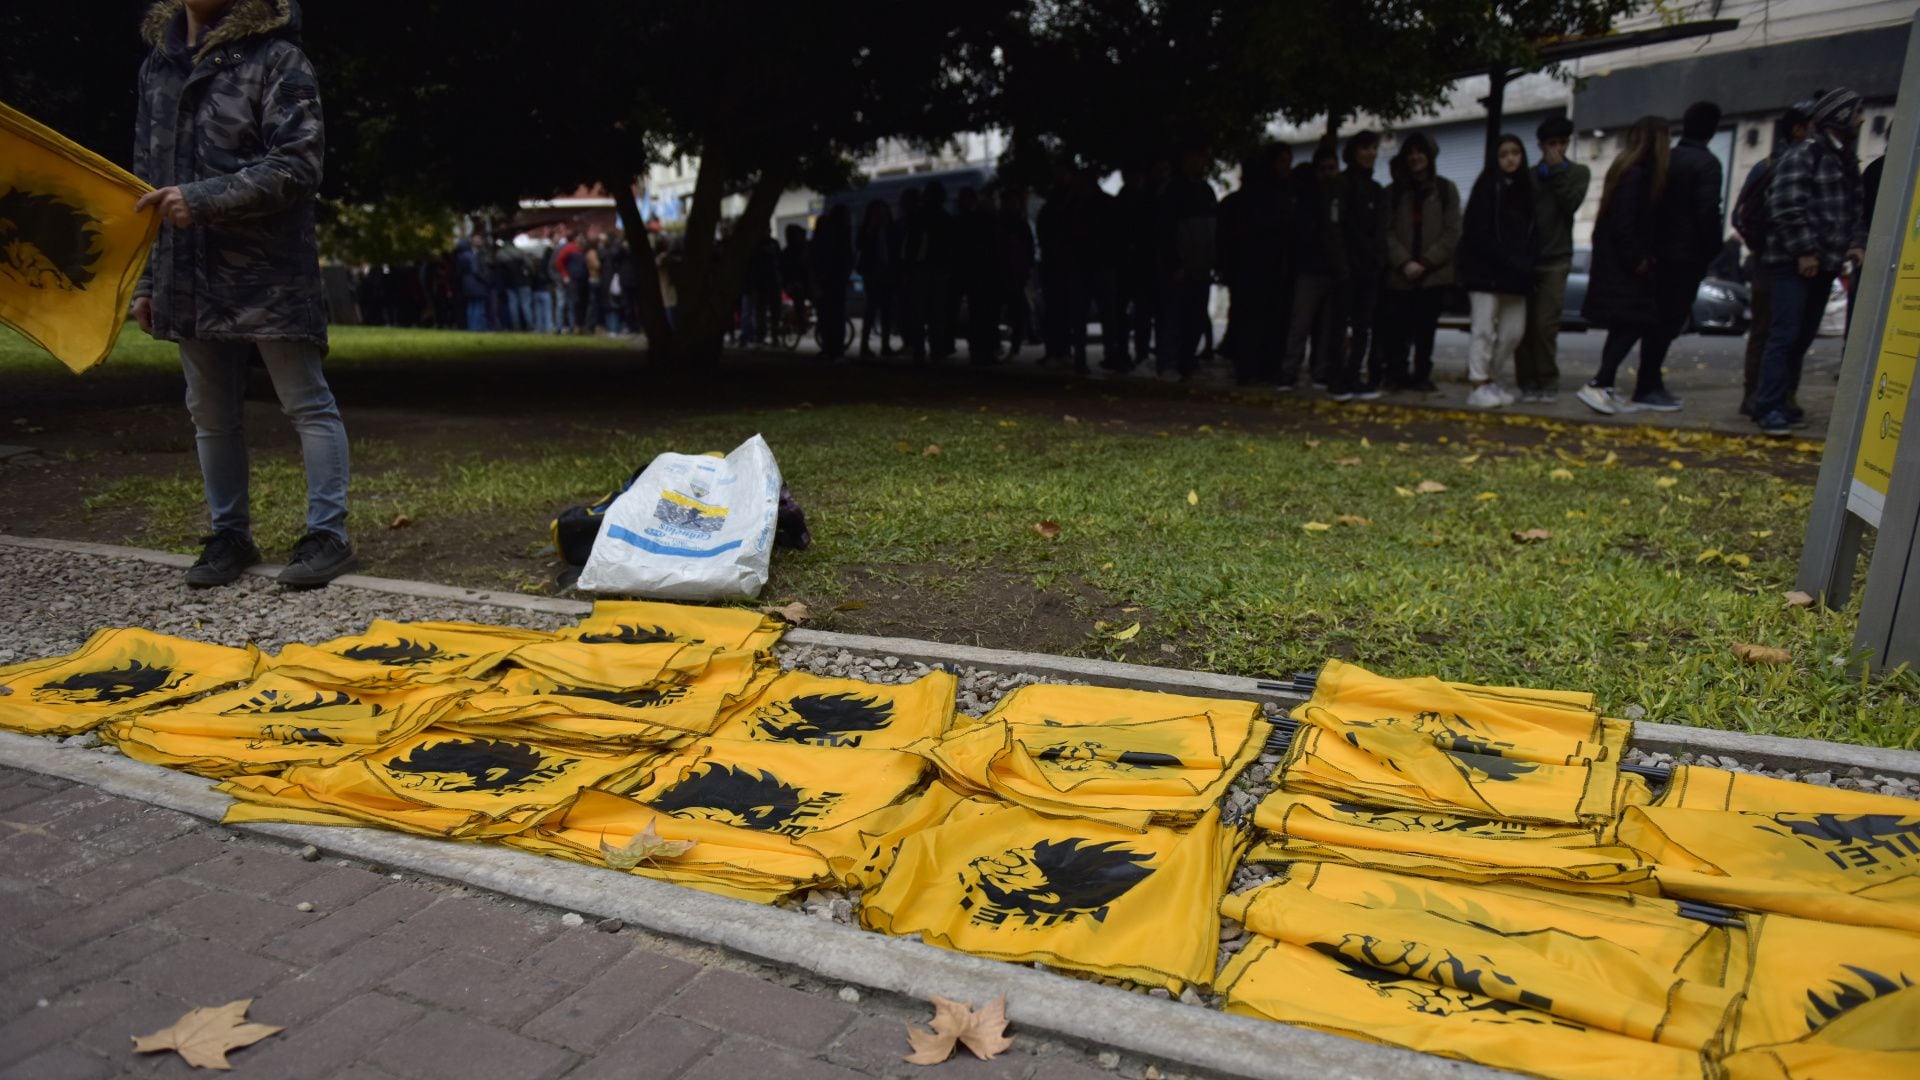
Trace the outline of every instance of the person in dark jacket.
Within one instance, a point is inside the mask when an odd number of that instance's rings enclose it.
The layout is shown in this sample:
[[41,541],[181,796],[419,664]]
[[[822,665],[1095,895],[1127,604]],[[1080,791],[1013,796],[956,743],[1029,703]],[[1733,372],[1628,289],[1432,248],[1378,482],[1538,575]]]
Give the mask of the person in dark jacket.
[[179,343],[212,531],[186,579],[191,587],[227,584],[262,559],[251,533],[243,410],[247,367],[257,352],[270,374],[284,411],[300,436],[308,489],[307,527],[278,581],[297,588],[323,585],[348,569],[356,558],[346,530],[349,471],[349,439],[321,365],[327,350],[326,308],[315,239],[313,197],[322,177],[324,131],[318,81],[298,43],[302,17],[296,0],[163,0],[150,6],[142,28],[151,50],[140,68],[133,171],[156,188],[136,201],[136,212],[155,205],[162,223],[130,312],[151,336]]
[[816,226],[813,238],[808,250],[813,277],[818,287],[818,316],[823,358],[833,360],[843,357],[850,339],[848,324],[846,299],[855,259],[854,242],[850,211],[845,204],[838,204],[829,209]]
[[[1455,257],[1462,227],[1460,195],[1453,182],[1435,173],[1438,150],[1432,138],[1421,131],[1409,135],[1392,162],[1393,181],[1388,193],[1388,280],[1379,323],[1379,338],[1383,350],[1384,390],[1407,389],[1422,393],[1438,392],[1431,379],[1433,349],[1439,319],[1449,287],[1455,283]],[[1412,353],[1412,371],[1408,371],[1408,354]]]
[[1864,261],[1867,236],[1865,200],[1856,148],[1865,110],[1859,94],[1839,87],[1823,95],[1810,111],[1814,135],[1785,154],[1775,171],[1768,197],[1770,233],[1764,264],[1772,279],[1772,320],[1753,403],[1754,416],[1763,434],[1784,437],[1802,417],[1789,409],[1790,372],[1801,363],[1814,338],[1835,277],[1850,264],[1856,267]]
[[894,286],[897,275],[897,234],[889,205],[882,199],[873,199],[867,204],[857,240],[856,265],[864,286],[866,306],[860,337],[860,356],[867,360],[874,356],[871,340],[876,324],[880,329],[881,354],[890,357],[893,353],[891,343],[895,330]]
[[1379,150],[1379,135],[1373,131],[1362,131],[1349,138],[1343,151],[1344,169],[1340,193],[1342,231],[1344,236],[1348,269],[1346,304],[1350,337],[1335,380],[1335,400],[1372,400],[1381,396],[1381,356],[1370,347],[1386,270],[1386,191],[1373,177]]
[[1236,325],[1230,333],[1235,346],[1230,356],[1238,386],[1273,386],[1278,381],[1287,346],[1288,319],[1287,266],[1293,213],[1288,163],[1281,144],[1267,144],[1243,166],[1243,186],[1234,194],[1231,214],[1227,216],[1227,201],[1222,201],[1222,265],[1230,277]]
[[998,217],[994,230],[997,271],[1001,299],[999,305],[1011,329],[1011,337],[1006,359],[1013,360],[1031,335],[1032,314],[1027,292],[1036,261],[1034,230],[1029,218],[1027,190],[1022,187],[1007,187],[1000,192]]
[[[1617,370],[1635,344],[1658,332],[1654,274],[1659,224],[1658,207],[1668,185],[1669,131],[1665,119],[1648,115],[1635,122],[1626,135],[1625,146],[1609,168],[1594,229],[1592,265],[1583,314],[1590,323],[1608,329],[1598,372],[1576,395],[1593,410],[1610,415],[1629,407],[1613,390]],[[1638,388],[1646,391],[1660,385],[1657,370],[1650,370],[1644,345]]]
[[1670,149],[1668,185],[1656,211],[1657,233],[1653,271],[1656,320],[1641,343],[1640,371],[1633,400],[1639,407],[1661,411],[1677,411],[1683,404],[1667,391],[1661,377],[1665,356],[1674,338],[1685,329],[1708,265],[1719,251],[1725,236],[1722,197],[1724,182],[1722,166],[1707,145],[1718,129],[1722,111],[1712,102],[1696,102],[1685,111],[1680,141]]
[[1157,207],[1156,236],[1162,314],[1158,323],[1156,365],[1159,376],[1170,381],[1190,378],[1197,366],[1197,350],[1210,322],[1209,299],[1216,262],[1217,199],[1207,179],[1209,160],[1204,150],[1192,146],[1181,154],[1179,169],[1160,196]]
[[1476,182],[1465,213],[1457,263],[1461,283],[1468,291],[1471,310],[1471,336],[1468,360],[1469,380],[1473,385],[1466,403],[1471,407],[1491,408],[1513,403],[1518,397],[1499,383],[1502,369],[1518,347],[1525,326],[1527,296],[1532,290],[1539,243],[1535,185],[1526,163],[1524,145],[1518,136],[1507,134],[1497,142],[1494,167],[1483,171]]
[[1589,167],[1568,160],[1574,125],[1564,116],[1552,116],[1541,123],[1536,132],[1542,158],[1534,174],[1535,204],[1539,245],[1527,307],[1527,324],[1515,356],[1516,377],[1522,402],[1552,402],[1558,399],[1560,377],[1557,361],[1557,346],[1565,299],[1566,283],[1572,267],[1574,219],[1588,192],[1591,178]]
[[1344,353],[1346,268],[1346,239],[1340,217],[1342,184],[1336,146],[1329,136],[1316,147],[1309,170],[1296,174],[1293,186],[1292,267],[1294,271],[1291,314],[1286,350],[1275,389],[1285,393],[1294,389],[1312,339],[1311,383],[1333,391],[1340,400],[1351,400],[1352,386],[1332,386],[1334,368],[1334,352]]
[[[1754,268],[1749,280],[1751,313],[1744,360],[1743,396],[1739,414],[1752,418],[1752,398],[1758,384],[1762,357],[1771,325],[1772,299],[1772,279],[1763,264],[1769,230],[1766,204],[1774,169],[1787,152],[1811,135],[1810,113],[1816,99],[1810,98],[1794,104],[1776,121],[1770,157],[1753,165],[1743,183],[1735,203],[1734,224],[1753,257]],[[1796,365],[1789,373],[1788,404],[1796,410],[1800,371]]]

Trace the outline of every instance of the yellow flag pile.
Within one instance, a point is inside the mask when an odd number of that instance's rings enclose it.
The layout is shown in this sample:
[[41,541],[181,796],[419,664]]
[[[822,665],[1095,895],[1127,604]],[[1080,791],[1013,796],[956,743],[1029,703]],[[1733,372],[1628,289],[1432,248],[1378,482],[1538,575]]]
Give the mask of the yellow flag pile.
[[29,733],[68,735],[83,732],[119,717],[196,696],[252,677],[262,657],[252,646],[240,649],[211,645],[131,628],[98,630],[75,654],[0,667],[0,728]]
[[160,223],[157,210],[134,211],[135,202],[152,188],[136,177],[4,104],[0,104],[0,321],[39,344],[77,374],[105,360],[125,322],[135,288]]
[[1912,993],[1920,932],[1920,803],[1702,768],[1678,767],[1660,797],[1617,767],[1627,725],[1600,717],[1583,696],[1467,686],[1430,679],[1391,680],[1333,663],[1303,708],[1276,789],[1255,811],[1263,836],[1248,858],[1280,864],[1281,880],[1224,900],[1221,910],[1251,934],[1218,977],[1229,1009],[1547,1077],[1858,1077],[1911,1074],[1920,1040],[1920,996]]

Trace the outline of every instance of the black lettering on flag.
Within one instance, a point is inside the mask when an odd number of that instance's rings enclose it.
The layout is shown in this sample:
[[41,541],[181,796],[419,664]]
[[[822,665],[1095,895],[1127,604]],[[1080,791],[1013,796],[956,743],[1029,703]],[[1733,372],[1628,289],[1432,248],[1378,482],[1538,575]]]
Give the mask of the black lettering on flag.
[[[264,690],[245,701],[222,711],[219,715],[243,715],[293,713],[343,706],[354,706],[362,704],[350,695],[343,692],[318,692],[303,698],[287,691],[270,689]],[[384,706],[372,705],[370,715],[380,715],[384,710]]]
[[618,624],[613,632],[582,634],[578,640],[586,644],[643,644],[691,642],[657,625],[650,626]]

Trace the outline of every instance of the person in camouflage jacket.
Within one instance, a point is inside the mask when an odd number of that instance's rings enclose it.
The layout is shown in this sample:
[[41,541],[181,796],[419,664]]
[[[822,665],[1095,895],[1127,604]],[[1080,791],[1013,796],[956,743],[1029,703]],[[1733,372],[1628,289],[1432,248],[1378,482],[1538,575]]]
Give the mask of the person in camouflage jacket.
[[320,368],[327,349],[326,315],[314,230],[314,195],[322,176],[324,137],[318,80],[298,44],[301,14],[296,0],[158,0],[149,10],[142,31],[152,49],[141,68],[133,171],[157,189],[140,198],[139,207],[158,206],[162,222],[132,313],[153,337],[179,342],[213,531],[187,582],[199,586],[226,584],[262,559],[250,536],[247,451],[241,424],[248,363],[257,351],[301,440],[308,484],[307,531],[279,580],[304,588],[324,584],[352,565],[353,549],[345,534],[349,442],[335,401]]
[[1864,103],[1858,94],[1841,87],[1826,93],[1813,104],[1810,119],[1813,135],[1786,152],[1775,167],[1767,197],[1769,228],[1764,260],[1772,289],[1772,323],[1762,355],[1752,414],[1763,434],[1781,437],[1805,423],[1804,415],[1788,399],[1817,330],[1835,278],[1850,263],[1856,268],[1863,262],[1867,236],[1865,203],[1856,148],[1859,129],[1864,121]]

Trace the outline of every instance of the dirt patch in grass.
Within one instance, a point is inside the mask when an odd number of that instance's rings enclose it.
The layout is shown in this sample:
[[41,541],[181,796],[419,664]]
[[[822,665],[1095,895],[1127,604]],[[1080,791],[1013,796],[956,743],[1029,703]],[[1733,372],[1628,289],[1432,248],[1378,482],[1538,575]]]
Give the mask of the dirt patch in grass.
[[[1042,586],[1033,577],[990,568],[925,564],[856,566],[839,574],[840,596],[831,597],[801,589],[794,594],[815,610],[815,628],[851,633],[919,638],[979,647],[1013,648],[1052,653],[1084,653],[1095,622],[1128,618],[1110,598],[1090,585],[1057,578]],[[768,595],[779,592],[777,580]]]

